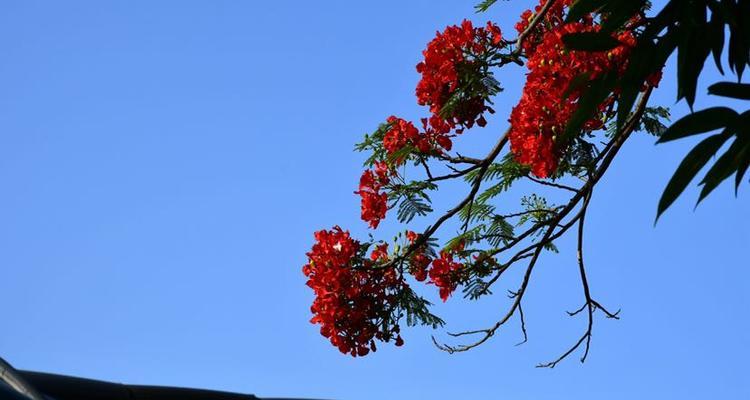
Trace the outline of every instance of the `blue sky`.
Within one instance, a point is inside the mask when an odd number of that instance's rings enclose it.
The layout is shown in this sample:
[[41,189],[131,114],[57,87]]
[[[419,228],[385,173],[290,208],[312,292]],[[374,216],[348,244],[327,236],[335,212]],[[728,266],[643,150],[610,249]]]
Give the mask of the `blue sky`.
[[[478,22],[493,18],[508,33],[529,1],[501,2],[485,15],[473,15],[473,1],[287,2],[223,1],[47,1],[5,1],[0,8],[0,278],[0,301],[3,305],[0,354],[16,367],[132,383],[191,386],[277,396],[353,399],[412,398],[520,399],[735,398],[750,396],[746,363],[750,357],[747,247],[750,243],[750,185],[744,184],[737,199],[727,183],[693,211],[697,191],[692,187],[654,227],[655,208],[662,189],[693,141],[655,146],[653,138],[641,133],[628,142],[595,193],[587,220],[587,258],[593,295],[604,304],[623,310],[621,321],[596,319],[590,359],[581,365],[574,356],[553,370],[533,367],[558,355],[580,335],[586,321],[565,316],[582,301],[571,241],[561,241],[562,253],[544,257],[536,271],[526,306],[530,342],[514,348],[520,334],[514,323],[480,349],[451,356],[432,347],[429,328],[407,329],[403,348],[382,345],[378,353],[359,360],[340,355],[308,321],[312,295],[301,272],[313,231],[339,224],[361,238],[367,234],[354,193],[364,155],[352,152],[353,144],[391,113],[414,119],[424,115],[413,95],[420,52],[436,30],[469,16]],[[497,100],[498,114],[487,128],[466,133],[461,148],[480,156],[506,127],[507,114],[518,98],[523,70],[516,68],[498,76],[506,90]],[[495,321],[507,299],[500,295],[475,304],[456,297],[434,309],[449,322],[448,330],[482,327]],[[675,118],[687,112],[684,103],[675,105],[674,70],[670,66],[653,103],[672,107]],[[438,210],[447,209],[466,189],[452,186],[439,194]],[[383,223],[381,238],[399,229],[392,218]],[[421,292],[438,301],[434,286]],[[706,83],[719,79],[708,67]],[[703,96],[695,107],[713,104]]]

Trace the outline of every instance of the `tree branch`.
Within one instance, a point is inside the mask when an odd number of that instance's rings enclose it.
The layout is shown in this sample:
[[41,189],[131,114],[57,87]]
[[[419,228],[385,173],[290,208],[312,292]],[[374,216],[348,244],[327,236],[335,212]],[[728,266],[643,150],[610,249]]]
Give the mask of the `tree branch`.
[[[514,294],[515,299],[503,317],[490,328],[449,334],[454,337],[480,334],[484,335],[473,343],[454,346],[439,343],[433,336],[433,343],[440,349],[450,353],[467,351],[482,344],[494,335],[499,328],[507,322],[520,307],[521,301],[527,289],[532,271],[544,246],[563,234],[575,223],[579,224],[579,267],[586,296],[586,306],[573,313],[573,316],[587,307],[590,317],[589,328],[574,346],[555,361],[539,365],[543,367],[553,367],[576,349],[585,341],[586,349],[581,361],[585,361],[590,343],[590,335],[594,309],[601,308],[609,318],[618,318],[618,312],[610,313],[590,297],[590,293],[586,279],[582,253],[583,239],[583,222],[593,188],[605,173],[624,143],[633,132],[643,112],[652,91],[650,86],[641,97],[635,111],[624,126],[622,131],[610,141],[598,160],[602,162],[580,189],[574,189],[575,193],[563,210],[550,220],[538,222],[523,234],[504,247],[490,254],[491,257],[500,252],[511,248],[542,227],[547,226],[544,235],[539,242],[533,244],[518,252],[510,262],[499,270],[497,274],[487,284],[485,290],[495,282],[518,256],[533,250],[533,255],[528,265],[519,289]],[[578,214],[556,232],[560,222],[571,212],[576,208],[581,200],[584,201]],[[521,329],[525,329],[524,322]]]

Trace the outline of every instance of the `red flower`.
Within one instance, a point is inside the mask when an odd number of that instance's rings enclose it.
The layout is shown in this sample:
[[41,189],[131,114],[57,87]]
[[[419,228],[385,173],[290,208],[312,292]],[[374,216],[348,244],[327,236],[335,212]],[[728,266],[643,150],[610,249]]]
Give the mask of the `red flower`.
[[[362,356],[376,350],[374,339],[389,341],[398,330],[397,324],[386,328],[384,319],[393,307],[397,294],[406,286],[401,275],[393,268],[370,268],[371,262],[360,258],[360,243],[350,237],[349,233],[336,226],[330,231],[322,230],[315,233],[316,242],[308,254],[308,263],[303,268],[303,272],[308,278],[307,284],[316,293],[311,309],[313,316],[310,322],[320,325],[320,333],[326,337],[343,353],[355,356]],[[376,247],[377,259],[381,257],[382,252],[387,252],[387,245]],[[395,344],[403,343],[397,336]]]
[[[425,246],[423,245],[419,248],[414,250],[409,258],[409,265],[408,270],[410,274],[414,276],[417,281],[422,282],[427,279],[427,268],[432,261],[432,258],[425,254]],[[406,234],[407,241],[412,245],[418,238],[420,235],[412,231],[407,231]]]
[[[509,134],[511,149],[519,163],[530,166],[533,174],[541,178],[549,177],[557,169],[559,161],[567,149],[567,144],[558,141],[558,135],[562,134],[577,108],[579,99],[584,89],[579,89],[566,93],[573,79],[585,72],[590,74],[589,79],[595,79],[611,71],[623,71],[629,54],[635,43],[635,38],[631,31],[621,32],[615,37],[623,44],[608,52],[567,51],[561,37],[571,33],[599,31],[599,27],[591,17],[585,17],[583,21],[567,24],[563,24],[563,7],[571,2],[567,0],[554,4],[545,17],[545,21],[534,30],[523,44],[523,48],[528,57],[527,65],[530,69],[520,102],[512,111],[510,119],[511,129]],[[583,132],[589,132],[603,128],[602,117],[614,100],[611,96],[598,106],[599,114],[583,124]],[[533,18],[528,10],[522,16],[522,21],[517,24],[517,30],[522,31],[528,27],[528,21]]]
[[370,257],[372,261],[376,261],[387,260],[388,258],[388,245],[389,244],[386,243],[376,246],[375,250],[373,250],[370,256]]
[[445,134],[458,126],[462,129],[472,127],[485,111],[493,112],[483,96],[463,98],[449,110],[443,110],[451,96],[471,82],[480,82],[482,79],[470,79],[486,73],[487,61],[482,57],[502,44],[502,37],[499,27],[489,22],[485,28],[475,28],[470,21],[464,20],[460,26],[449,26],[441,33],[439,31],[423,52],[424,60],[416,65],[416,69],[422,76],[416,88],[417,104],[429,106],[433,116],[429,120],[432,128],[439,134]]
[[496,45],[500,44],[502,40],[502,36],[500,28],[496,25],[491,22],[487,22],[485,30],[486,29],[490,34],[492,43]]
[[[394,116],[390,116],[387,121],[390,126],[383,139],[383,145],[388,154],[392,154],[400,150],[408,144],[415,144],[420,138],[420,134],[416,127],[410,122]],[[402,163],[398,161],[395,163],[399,164]]]
[[[389,127],[383,138],[383,146],[389,155],[397,152],[407,146],[411,146],[421,153],[427,154],[434,152],[441,152],[441,148],[450,151],[452,143],[448,136],[451,128],[446,122],[433,116],[430,120],[422,119],[423,129],[422,133],[410,122],[394,116],[390,116],[387,120]],[[405,155],[394,160],[394,164],[401,165],[405,160]],[[436,125],[441,129],[434,129]]]
[[440,258],[436,259],[432,262],[432,266],[429,272],[430,281],[429,283],[435,284],[439,289],[439,295],[444,302],[446,301],[457,287],[460,280],[460,271],[465,267],[462,263],[454,261],[452,255],[444,251],[440,253]]
[[379,162],[375,164],[375,170],[365,170],[360,179],[359,190],[354,193],[359,194],[361,198],[361,219],[369,223],[370,228],[376,229],[381,220],[385,218],[387,208],[387,194],[380,191],[383,187],[389,183],[390,175],[390,171],[385,163]]

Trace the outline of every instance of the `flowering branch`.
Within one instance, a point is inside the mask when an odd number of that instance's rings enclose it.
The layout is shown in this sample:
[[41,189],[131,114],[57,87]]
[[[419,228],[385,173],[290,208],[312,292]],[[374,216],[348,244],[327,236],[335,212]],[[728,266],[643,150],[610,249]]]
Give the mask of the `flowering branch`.
[[[398,221],[407,224],[415,217],[433,214],[431,194],[443,182],[461,178],[469,184],[468,192],[457,204],[435,218],[420,234],[408,230],[395,236],[392,248],[387,241],[358,242],[339,227],[316,232],[316,240],[303,271],[316,295],[311,322],[321,325],[321,334],[342,352],[360,357],[376,350],[375,340],[403,345],[400,323],[442,326],[443,321],[428,310],[431,304],[411,289],[410,279],[434,285],[443,301],[447,301],[460,286],[467,298],[475,299],[491,293],[491,289],[514,264],[525,263],[525,272],[517,290],[510,291],[511,305],[491,328],[447,334],[455,338],[479,335],[473,342],[453,346],[433,340],[437,347],[450,353],[466,351],[484,343],[517,313],[524,343],[528,338],[522,304],[534,269],[543,251],[557,251],[554,242],[578,223],[579,229],[579,266],[586,299],[584,306],[572,315],[601,308],[608,317],[615,317],[590,297],[582,256],[584,217],[594,188],[632,132],[645,125],[641,122],[653,84],[645,83],[635,111],[607,138],[601,151],[590,139],[617,115],[618,95],[611,93],[589,106],[595,116],[580,122],[576,135],[563,134],[584,99],[583,94],[595,81],[617,73],[627,65],[629,51],[635,40],[631,29],[612,33],[619,44],[606,52],[566,51],[561,38],[570,32],[597,33],[600,28],[596,19],[588,15],[583,22],[564,23],[564,15],[572,0],[542,0],[533,12],[527,9],[515,29],[520,33],[514,41],[503,40],[500,28],[491,22],[480,28],[466,20],[459,26],[449,26],[429,43],[416,70],[422,76],[416,88],[417,102],[429,108],[430,116],[421,119],[421,129],[408,120],[392,116],[355,148],[370,153],[356,193],[361,197],[361,217],[375,230],[391,208],[397,210]],[[522,64],[522,57],[530,71],[520,102],[510,112],[510,126],[498,139],[483,159],[450,153],[454,141],[468,129],[487,126],[486,113],[494,113],[492,98],[503,91],[492,70],[511,62]],[[499,213],[493,200],[523,178],[540,186],[572,193],[566,204],[556,206],[534,192],[520,199],[522,209]],[[460,221],[458,234],[439,248],[436,233],[455,217]],[[584,359],[588,355],[592,322],[590,318],[588,330],[575,345],[558,360],[544,365],[551,367],[585,343]],[[565,176],[580,178],[584,183],[578,188],[556,181]],[[426,177],[414,180],[405,179],[409,163]]]
[[[599,307],[608,317],[617,319],[618,312],[612,314],[591,298],[583,264],[583,230],[585,214],[595,185],[604,174],[624,143],[634,130],[641,117],[653,88],[649,88],[641,98],[635,112],[631,117],[621,133],[610,142],[599,167],[586,183],[580,189],[575,190],[576,194],[571,198],[566,207],[551,220],[534,226],[509,245],[492,254],[493,256],[512,247],[541,227],[547,227],[541,240],[521,250],[506,264],[497,273],[487,284],[484,290],[487,291],[514,262],[526,257],[527,252],[533,250],[532,257],[528,264],[519,289],[511,294],[514,301],[502,318],[489,328],[449,334],[454,337],[482,334],[480,339],[472,343],[455,346],[439,343],[433,335],[433,343],[440,349],[450,353],[467,351],[484,343],[495,334],[497,330],[509,320],[521,306],[521,302],[528,286],[532,271],[544,247],[563,234],[575,223],[579,225],[578,257],[582,282],[586,298],[584,306],[589,308],[589,322],[587,331],[583,336],[574,346],[555,361],[538,366],[543,367],[553,367],[580,346],[586,338],[586,349],[581,361],[585,361],[589,347],[591,331],[593,325],[592,318],[594,309]],[[556,225],[575,208],[582,199],[583,203],[578,213],[555,234]],[[525,324],[522,320],[522,330],[526,339]],[[569,314],[574,316],[584,308]]]

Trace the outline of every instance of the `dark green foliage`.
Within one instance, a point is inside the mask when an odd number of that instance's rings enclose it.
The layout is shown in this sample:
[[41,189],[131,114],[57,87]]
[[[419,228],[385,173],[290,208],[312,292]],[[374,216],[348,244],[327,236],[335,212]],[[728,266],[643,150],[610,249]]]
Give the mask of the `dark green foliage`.
[[692,149],[683,160],[670,180],[659,202],[657,213],[657,219],[676,199],[684,190],[689,183],[726,141],[731,136],[731,132],[726,131],[722,133],[713,135],[701,142]]
[[[727,62],[739,81],[750,62],[750,0],[670,0],[639,32],[637,44],[632,53],[628,67],[623,75],[615,78],[605,77],[591,83],[580,100],[580,105],[569,124],[562,140],[566,141],[580,131],[582,123],[596,114],[596,104],[619,88],[617,127],[621,129],[630,116],[640,89],[649,76],[659,71],[671,55],[677,52],[677,99],[684,99],[691,108],[695,102],[697,83],[707,58],[711,55],[719,71],[724,74],[721,57],[728,40]],[[665,130],[657,118],[645,114],[641,121],[641,128],[660,137],[658,144],[718,129],[724,129],[724,133],[712,136],[699,144],[685,157],[667,186],[658,207],[658,216],[666,210],[705,164],[717,153],[724,142],[734,135],[736,139],[725,153],[719,157],[701,182],[702,188],[699,201],[706,197],[724,180],[736,172],[735,191],[750,165],[749,134],[745,118],[740,118],[736,112],[726,107],[715,107],[694,113],[678,121]],[[623,27],[635,13],[650,6],[646,0],[578,0],[572,5],[567,18],[569,22],[578,20],[589,13],[597,13],[602,21],[602,34],[585,36],[571,35],[563,39],[570,48],[585,50],[601,50],[612,44],[603,37],[607,32],[615,32]],[[720,82],[709,87],[709,94],[750,101],[750,84]]]
[[657,107],[646,107],[636,130],[641,131],[645,131],[650,134],[657,137],[662,136],[667,129],[667,126],[661,120],[669,121],[670,113],[668,109],[664,107],[659,106]]
[[475,277],[468,280],[464,285],[463,289],[464,297],[473,300],[479,299],[482,295],[491,295],[492,291],[488,288],[487,283],[483,278]]
[[514,231],[514,226],[501,216],[494,216],[490,224],[485,227],[485,236],[487,239],[489,244],[494,247],[498,247],[502,244],[506,244],[512,240],[515,236]]
[[[750,137],[747,133],[744,135],[738,136],[724,154],[718,159],[707,173],[701,182],[702,188],[699,198],[699,202],[703,199],[723,181],[728,178],[739,169],[742,161],[750,159]],[[738,180],[742,180],[740,176]],[[735,191],[738,189],[735,186]]]
[[491,219],[495,212],[495,207],[491,205],[483,203],[474,202],[468,204],[459,211],[459,217],[462,222],[469,224],[480,222]]
[[389,209],[398,205],[397,217],[400,223],[406,223],[410,222],[417,216],[424,216],[433,211],[431,207],[431,200],[426,191],[430,190],[434,190],[438,187],[433,183],[422,181],[414,181],[407,184],[397,184],[390,186],[389,196],[390,204]]
[[656,143],[662,143],[722,128],[735,120],[738,115],[734,110],[726,107],[713,107],[687,115],[674,123],[666,130]]
[[563,93],[563,100],[565,100],[569,97],[571,93],[579,89],[588,84],[591,79],[591,72],[586,71],[580,74],[575,77],[571,82],[568,87]]
[[408,326],[425,325],[430,326],[434,329],[444,326],[444,321],[440,318],[429,311],[430,302],[416,294],[411,288],[408,287],[399,293],[398,306],[405,312],[406,320]]
[[390,128],[390,124],[386,123],[382,123],[374,133],[370,134],[365,134],[364,139],[362,142],[355,145],[355,150],[362,152],[366,151],[372,153],[364,163],[364,167],[372,167],[377,161],[386,159],[387,155],[386,151],[382,144],[385,134]]
[[657,219],[682,192],[699,171],[707,164],[710,159],[717,155],[723,144],[734,135],[735,139],[726,152],[719,157],[700,182],[702,189],[699,196],[699,203],[715,189],[723,181],[735,173],[735,194],[750,164],[750,111],[740,114],[726,107],[715,107],[690,114],[674,123],[659,139],[659,143],[686,137],[719,129],[723,129],[722,133],[713,135],[699,143],[685,158],[680,165],[664,191],[657,210]]
[[476,13],[477,12],[483,12],[488,10],[497,0],[483,0],[483,1],[475,6]]
[[[529,171],[529,167],[523,165],[516,162],[512,154],[508,154],[498,163],[494,163],[489,166],[483,176],[483,181],[499,180],[498,184],[500,184],[503,191],[508,189],[514,181],[527,175]],[[468,182],[474,182],[477,178],[479,174],[479,169],[476,169],[465,175],[464,179]]]
[[738,99],[746,100],[750,100],[750,84],[745,84],[730,82],[721,82],[711,85],[708,89],[709,94]]
[[433,211],[432,210],[431,206],[424,200],[413,194],[408,194],[401,197],[397,214],[399,222],[404,223],[410,223],[416,215],[424,216]]
[[592,13],[597,11],[605,4],[605,0],[578,0],[572,4],[566,19],[566,22],[571,22],[576,21],[580,19],[587,14]]
[[524,208],[525,214],[521,215],[517,225],[521,225],[527,222],[538,223],[546,221],[555,216],[555,208],[549,206],[545,198],[534,194],[528,196],[524,196],[521,200],[521,204]]
[[593,52],[604,51],[612,49],[618,46],[620,42],[608,34],[601,32],[582,32],[580,33],[570,34],[563,37],[563,42],[569,49]]
[[[466,63],[459,66],[463,69],[458,73],[462,78],[456,90],[452,93],[443,106],[440,111],[440,115],[445,118],[449,118],[451,115],[462,114],[461,108],[466,106],[472,103],[474,99],[482,98],[486,104],[493,104],[491,98],[503,90],[499,83],[494,77],[489,68],[489,62]],[[482,57],[488,57],[487,54]]]
[[598,154],[598,150],[595,145],[582,138],[576,138],[569,147],[561,160],[557,170],[552,178],[559,178],[569,174],[580,177],[584,176],[595,167],[595,161]]

